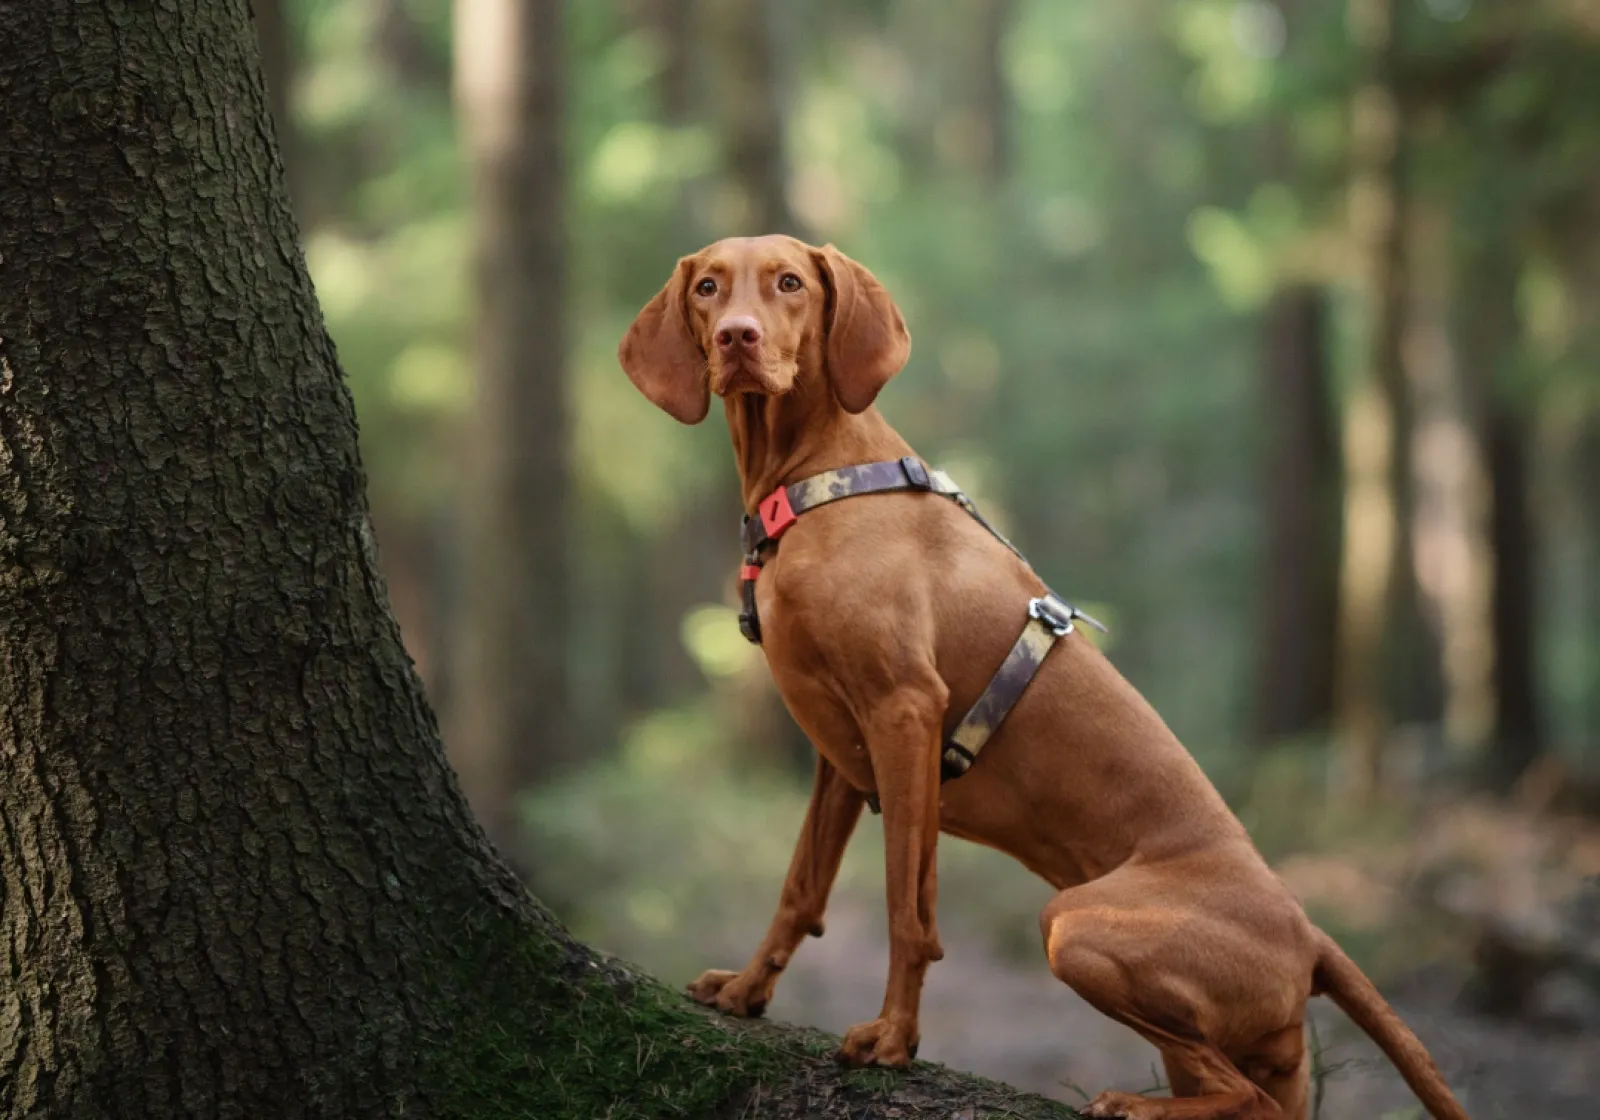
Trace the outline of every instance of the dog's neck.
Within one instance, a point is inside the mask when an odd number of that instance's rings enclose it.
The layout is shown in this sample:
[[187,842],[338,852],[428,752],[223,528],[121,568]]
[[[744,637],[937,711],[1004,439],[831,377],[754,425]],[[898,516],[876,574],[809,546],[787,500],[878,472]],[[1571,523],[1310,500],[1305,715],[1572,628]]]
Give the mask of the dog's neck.
[[777,489],[824,471],[862,463],[904,457],[913,451],[873,406],[858,414],[847,413],[837,402],[826,382],[819,379],[799,383],[789,392],[774,396],[755,393],[732,394],[723,400],[741,482],[742,500],[746,513],[753,514],[762,499]]

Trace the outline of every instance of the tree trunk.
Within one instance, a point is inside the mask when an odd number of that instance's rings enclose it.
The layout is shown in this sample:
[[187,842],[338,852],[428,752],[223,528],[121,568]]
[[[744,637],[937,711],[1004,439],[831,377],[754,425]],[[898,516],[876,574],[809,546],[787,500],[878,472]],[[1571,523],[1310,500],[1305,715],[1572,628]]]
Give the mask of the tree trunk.
[[[729,201],[712,225],[718,236],[776,233],[806,236],[789,205],[784,115],[780,109],[784,101],[786,62],[784,47],[794,39],[777,33],[783,7],[774,0],[707,0],[710,31],[720,63],[718,103],[724,152],[725,187]],[[800,775],[814,768],[814,748],[772,689],[764,697],[768,712],[756,714],[749,725],[778,732],[770,741],[758,733],[752,736],[751,754]],[[736,558],[735,533],[740,506],[733,474],[723,474],[709,502],[723,512],[726,528],[717,539],[728,542],[730,560]]]
[[1492,496],[1490,527],[1492,562],[1493,693],[1496,701],[1491,763],[1492,775],[1498,789],[1509,789],[1541,755],[1542,743],[1536,664],[1536,623],[1540,613],[1535,592],[1535,530],[1530,503],[1528,422],[1511,403],[1496,399],[1485,422],[1485,441]]
[[1338,478],[1326,360],[1326,309],[1322,293],[1313,285],[1293,285],[1281,288],[1267,310],[1263,367],[1269,448],[1264,467],[1264,512],[1266,545],[1262,576],[1263,621],[1255,734],[1262,743],[1326,729],[1332,710],[1334,653],[1338,611]]
[[[1590,412],[1575,449],[1571,484],[1579,514],[1580,554],[1589,558],[1586,577],[1581,584],[1576,609],[1588,635],[1600,634],[1600,504],[1593,500],[1600,491],[1600,405],[1590,403]],[[1600,659],[1590,655],[1583,705],[1579,713],[1581,734],[1586,734],[1591,742],[1600,742]]]
[[1506,389],[1505,370],[1515,357],[1519,340],[1517,296],[1518,260],[1503,235],[1488,246],[1459,255],[1454,271],[1461,279],[1463,297],[1459,327],[1462,375],[1477,455],[1481,461],[1487,498],[1484,520],[1488,572],[1484,582],[1485,647],[1490,664],[1483,690],[1491,710],[1485,735],[1488,751],[1486,774],[1497,790],[1507,791],[1538,757],[1540,744],[1536,663],[1538,607],[1534,587],[1534,525],[1529,499],[1528,423]]
[[0,245],[0,712],[0,974],[0,1113],[13,1117],[378,1115],[430,1101],[414,1072],[440,1029],[487,986],[464,969],[479,949],[462,930],[537,920],[472,821],[439,750],[431,718],[388,611],[368,526],[354,420],[296,243],[245,4],[195,0],[109,14],[93,5],[9,5],[0,12]]
[[813,1033],[722,1020],[575,944],[521,888],[470,817],[390,614],[372,546],[353,412],[296,243],[244,0],[171,0],[108,14],[97,5],[17,4],[0,7],[0,414],[0,976],[0,1115],[37,1118],[470,1117],[883,1117],[912,1114],[907,1105],[1067,1117],[1067,1110],[926,1066],[891,1081],[838,1075],[828,1065],[829,1040]]
[[1346,409],[1344,449],[1345,498],[1335,721],[1344,749],[1342,784],[1351,800],[1370,800],[1381,786],[1383,749],[1399,706],[1403,715],[1426,715],[1437,669],[1419,625],[1415,574],[1410,550],[1412,409],[1406,386],[1403,350],[1407,298],[1405,128],[1393,83],[1397,56],[1395,0],[1349,0],[1351,26],[1367,58],[1368,75],[1355,93],[1352,108],[1351,226],[1364,269],[1365,323],[1365,369]]
[[453,757],[470,800],[503,851],[516,852],[515,793],[547,776],[573,753],[568,680],[568,516],[563,127],[562,0],[459,0],[456,9],[456,76],[464,134],[471,156],[478,218],[477,291],[479,300],[477,391],[463,504],[465,528],[462,640],[451,711]]
[[[1491,367],[1502,358],[1515,325],[1494,314],[1463,334],[1451,318],[1464,301],[1469,319],[1486,311],[1473,290],[1485,281],[1460,266],[1452,239],[1452,215],[1446,208],[1418,203],[1413,212],[1411,247],[1412,304],[1407,329],[1407,381],[1414,403],[1412,542],[1420,591],[1437,634],[1443,698],[1441,727],[1445,743],[1467,757],[1483,752],[1492,730],[1494,708],[1491,603],[1488,473],[1477,430],[1484,394],[1478,391]],[[1511,273],[1491,280],[1497,285],[1510,282]]]
[[285,0],[253,0],[252,11],[272,122],[275,128],[278,148],[285,167],[289,193],[298,213],[301,191],[298,187],[299,149],[293,115],[293,94],[296,70],[292,38],[284,6]]
[[639,20],[649,30],[663,56],[656,86],[660,115],[665,124],[677,127],[691,122],[694,108],[696,0],[640,0]]
[[802,236],[788,202],[788,179],[784,119],[781,109],[784,67],[776,25],[779,14],[773,0],[710,0],[711,36],[721,68],[718,105],[723,115],[724,158],[728,177],[729,203],[715,225],[726,235],[758,235],[776,232]]
[[378,0],[372,19],[371,48],[402,88],[444,92],[448,90],[452,77],[450,61],[447,53],[434,47],[426,28],[419,24],[418,6],[408,0]]
[[[1329,348],[1329,302],[1321,285],[1290,271],[1286,271],[1263,314],[1262,383],[1267,449],[1262,465],[1263,562],[1254,735],[1259,744],[1327,731],[1332,721],[1339,613],[1340,477]],[[1262,154],[1269,177],[1295,186],[1300,195],[1316,195],[1297,147],[1294,132],[1283,119],[1266,123]],[[1292,0],[1275,0],[1289,43],[1300,43],[1300,7]],[[1300,60],[1290,54],[1279,63],[1292,69]]]
[[976,161],[977,169],[985,182],[992,187],[1003,185],[1009,176],[1012,161],[1010,120],[1011,104],[1005,73],[1004,40],[1013,15],[1014,0],[979,0],[977,47],[979,53],[974,65],[975,80],[974,113],[978,128]]

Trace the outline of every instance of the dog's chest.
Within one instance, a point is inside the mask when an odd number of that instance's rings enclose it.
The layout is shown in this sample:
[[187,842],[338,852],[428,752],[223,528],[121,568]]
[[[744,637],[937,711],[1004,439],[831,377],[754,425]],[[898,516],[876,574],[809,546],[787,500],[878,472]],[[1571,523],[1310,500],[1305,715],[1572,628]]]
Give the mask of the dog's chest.
[[763,647],[773,679],[788,710],[821,755],[829,761],[851,785],[865,792],[876,792],[876,783],[869,754],[864,745],[864,736],[842,695],[834,688],[829,674],[818,670],[799,635],[789,634],[766,643]]

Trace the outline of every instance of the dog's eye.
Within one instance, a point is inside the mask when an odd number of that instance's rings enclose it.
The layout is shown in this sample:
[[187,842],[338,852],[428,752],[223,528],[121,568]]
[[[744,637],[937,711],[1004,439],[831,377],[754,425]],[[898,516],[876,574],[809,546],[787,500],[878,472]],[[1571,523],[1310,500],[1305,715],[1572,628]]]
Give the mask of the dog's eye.
[[801,290],[803,286],[801,279],[795,273],[785,273],[780,277],[778,285],[781,292],[792,293]]
[[700,280],[696,287],[696,293],[703,297],[709,297],[715,294],[717,290],[717,283],[712,277],[707,277]]

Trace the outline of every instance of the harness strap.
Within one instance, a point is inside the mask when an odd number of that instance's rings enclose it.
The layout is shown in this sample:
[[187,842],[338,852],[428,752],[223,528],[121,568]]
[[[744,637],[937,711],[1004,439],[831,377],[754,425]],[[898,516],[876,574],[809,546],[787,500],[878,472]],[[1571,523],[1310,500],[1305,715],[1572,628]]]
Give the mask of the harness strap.
[[[743,517],[740,540],[746,554],[740,571],[742,608],[739,615],[740,632],[753,644],[762,641],[755,591],[764,560],[762,548],[777,541],[802,513],[841,499],[864,494],[901,491],[933,492],[950,498],[1026,564],[1026,558],[978,512],[974,504],[943,471],[929,469],[914,456],[830,470],[774,491],[758,504],[756,515]],[[1105,632],[1105,626],[1048,590],[1044,596],[1030,600],[1023,630],[985,689],[945,741],[941,751],[941,780],[947,781],[965,774],[1019,699],[1058,640],[1072,632],[1078,618]],[[876,794],[866,798],[874,813],[880,811]]]
[[899,491],[927,491],[964,499],[955,483],[942,471],[927,469],[920,460],[910,456],[897,460],[888,460],[830,470],[778,489],[759,502],[756,516],[745,516],[741,528],[741,543],[747,556],[756,554],[762,546],[779,538],[794,522],[800,514],[841,499],[864,494]]
[[945,781],[964,775],[1019,699],[1058,640],[1073,631],[1079,611],[1051,592],[1043,597],[1032,599],[1028,605],[1028,617],[1018,638],[985,689],[946,740],[942,754],[942,774]]
[[[962,777],[1021,697],[1055,644],[1075,629],[1075,619],[1085,617],[1073,606],[1051,593],[1030,601],[1023,630],[982,693],[944,742],[941,757],[941,782]],[[877,796],[874,792],[865,799],[874,814],[882,812]]]
[[741,570],[741,609],[738,616],[741,634],[753,644],[761,644],[761,631],[756,602],[756,580],[764,563],[763,548],[777,541],[797,519],[800,514],[841,499],[866,494],[901,491],[933,492],[953,498],[977,518],[975,509],[945,472],[930,469],[914,456],[844,467],[823,472],[772,492],[758,503],[756,514],[742,517],[741,540],[745,560]]

